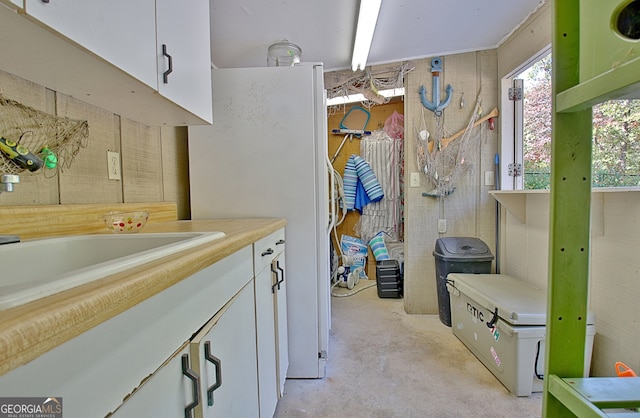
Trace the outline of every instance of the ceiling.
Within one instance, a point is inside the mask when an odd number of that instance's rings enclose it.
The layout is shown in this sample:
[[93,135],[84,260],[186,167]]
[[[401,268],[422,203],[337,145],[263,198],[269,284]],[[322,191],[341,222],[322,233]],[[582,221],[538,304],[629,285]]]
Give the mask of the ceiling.
[[[302,47],[302,62],[323,62],[326,71],[350,68],[359,2],[355,0],[211,0],[212,64],[219,68],[267,66],[267,47],[284,39]],[[383,0],[367,64],[371,65],[495,48],[534,11],[545,1],[543,0]]]

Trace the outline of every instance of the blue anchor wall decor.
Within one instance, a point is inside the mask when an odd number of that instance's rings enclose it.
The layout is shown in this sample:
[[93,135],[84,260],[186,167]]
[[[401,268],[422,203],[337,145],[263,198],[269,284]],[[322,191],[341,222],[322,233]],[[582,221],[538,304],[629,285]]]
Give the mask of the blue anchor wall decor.
[[432,58],[431,64],[432,82],[432,94],[433,102],[428,101],[425,96],[427,90],[421,85],[419,92],[422,103],[424,107],[433,112],[437,116],[441,116],[443,111],[449,104],[452,97],[453,89],[451,85],[447,85],[446,90],[446,98],[442,103],[440,100],[440,84],[439,80],[440,72],[443,72],[441,57]]

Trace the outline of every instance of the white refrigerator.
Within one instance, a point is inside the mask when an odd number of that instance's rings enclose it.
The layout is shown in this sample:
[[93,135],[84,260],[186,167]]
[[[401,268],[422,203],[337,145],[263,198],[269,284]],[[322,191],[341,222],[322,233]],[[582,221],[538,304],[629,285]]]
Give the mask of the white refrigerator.
[[214,125],[189,127],[190,194],[192,219],[264,217],[281,217],[288,221],[285,231],[289,351],[288,378],[319,378],[325,376],[330,323],[330,288],[328,176],[326,99],[322,64],[306,63],[292,67],[279,67],[224,69],[212,69]]

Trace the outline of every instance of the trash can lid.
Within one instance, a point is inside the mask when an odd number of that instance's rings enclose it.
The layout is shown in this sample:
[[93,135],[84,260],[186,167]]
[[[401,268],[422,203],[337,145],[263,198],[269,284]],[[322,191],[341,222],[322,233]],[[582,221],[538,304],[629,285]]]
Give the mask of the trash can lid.
[[469,259],[477,261],[479,260],[493,260],[493,256],[487,245],[480,239],[473,237],[444,237],[437,239],[433,255],[448,259],[453,259],[460,260]]

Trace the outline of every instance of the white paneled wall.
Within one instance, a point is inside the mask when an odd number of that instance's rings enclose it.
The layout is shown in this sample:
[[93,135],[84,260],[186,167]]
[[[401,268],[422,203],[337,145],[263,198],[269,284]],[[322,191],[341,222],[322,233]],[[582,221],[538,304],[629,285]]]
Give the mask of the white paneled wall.
[[[640,190],[616,189],[596,190],[592,193],[591,220],[590,309],[596,315],[596,332],[591,373],[596,376],[615,376],[614,363],[621,360],[638,372],[640,368],[640,312],[637,305],[640,300]],[[502,233],[501,272],[546,288],[548,276],[548,255],[549,193],[522,193],[521,197],[526,201],[526,218],[524,223],[503,207],[501,226]]]

